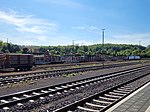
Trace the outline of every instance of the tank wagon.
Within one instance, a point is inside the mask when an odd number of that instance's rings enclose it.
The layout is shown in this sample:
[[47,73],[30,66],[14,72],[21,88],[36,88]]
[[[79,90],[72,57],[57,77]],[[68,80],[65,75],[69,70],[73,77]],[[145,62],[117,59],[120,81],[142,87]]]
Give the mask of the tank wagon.
[[33,55],[31,54],[1,54],[0,57],[0,62],[1,60],[0,65],[1,67],[0,68],[13,68],[17,70],[19,69],[20,70],[30,70],[32,68],[33,64]]

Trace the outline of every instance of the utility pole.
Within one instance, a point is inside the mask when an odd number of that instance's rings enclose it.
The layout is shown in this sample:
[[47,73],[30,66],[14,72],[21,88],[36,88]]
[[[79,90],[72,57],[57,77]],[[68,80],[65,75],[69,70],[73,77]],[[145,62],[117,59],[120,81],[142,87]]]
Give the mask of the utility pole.
[[74,62],[74,57],[73,59],[74,55],[74,39],[72,45],[73,45],[72,52],[72,62]]
[[7,40],[7,48],[6,52],[8,53],[9,52],[8,45],[8,37]]
[[102,64],[104,69],[104,39],[105,33],[104,35],[105,31],[104,33],[105,29],[102,29],[102,59],[103,57]]
[[139,58],[140,56],[139,62],[141,62],[143,64],[141,60],[141,59],[140,55],[141,57],[140,52],[141,40],[139,40]]
[[7,39],[7,45],[8,43],[8,37]]
[[140,57],[140,52],[141,40],[139,40],[139,55]]
[[74,39],[73,41],[73,55],[74,53]]
[[103,48],[102,49],[104,50],[104,38],[105,34],[104,36],[105,31],[104,33],[105,29],[102,29],[102,46]]

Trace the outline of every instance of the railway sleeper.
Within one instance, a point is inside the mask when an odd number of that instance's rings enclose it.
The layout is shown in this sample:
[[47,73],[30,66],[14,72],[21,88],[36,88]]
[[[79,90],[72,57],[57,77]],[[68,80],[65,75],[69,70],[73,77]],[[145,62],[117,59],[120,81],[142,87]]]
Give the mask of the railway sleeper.
[[118,99],[122,97],[120,96],[108,94],[106,94],[103,96],[115,99]]
[[126,92],[130,92],[134,89],[130,89],[130,90],[123,88],[125,89],[118,88],[117,90],[123,91]]
[[128,94],[129,92],[130,91],[125,91],[117,90],[113,90],[113,92],[118,93],[124,94]]
[[107,107],[103,105],[98,104],[100,105],[91,103],[85,103],[86,105],[94,107],[99,108],[101,109]]
[[125,87],[121,87],[121,89],[129,90],[133,90],[133,88],[131,87],[127,87],[123,86]]
[[74,112],[99,112],[99,110],[91,109],[79,106],[78,106],[76,111]]
[[1,103],[9,103],[9,101],[5,100],[1,100],[0,99]]
[[104,106],[108,106],[110,104],[105,103],[101,103],[92,101],[90,103],[97,105]]
[[111,104],[111,102],[102,100],[93,99],[93,102],[102,104],[107,105]]
[[41,90],[42,93],[48,93],[50,91]]
[[117,99],[112,98],[108,98],[104,96],[100,96],[99,99],[104,101],[113,102],[117,100]]
[[40,95],[40,93],[33,92],[32,94],[35,95]]
[[20,100],[20,98],[16,97],[11,98],[15,100]]
[[109,92],[109,94],[113,95],[122,96],[126,95],[126,94],[114,92]]
[[24,94],[23,96],[29,98],[27,97],[32,97],[30,95]]
[[83,107],[96,110],[100,110],[104,108],[100,105],[98,105],[90,103],[85,103]]

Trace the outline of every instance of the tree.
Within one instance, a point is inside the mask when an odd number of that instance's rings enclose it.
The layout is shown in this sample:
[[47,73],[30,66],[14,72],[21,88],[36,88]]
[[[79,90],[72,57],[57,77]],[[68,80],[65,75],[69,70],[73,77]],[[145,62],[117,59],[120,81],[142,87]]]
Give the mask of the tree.
[[22,53],[25,54],[29,53],[29,49],[25,47],[25,48],[22,49]]
[[12,52],[15,53],[20,51],[20,49],[18,45],[13,45],[12,48]]
[[3,46],[1,51],[4,53],[8,52],[7,51],[7,47],[5,46]]

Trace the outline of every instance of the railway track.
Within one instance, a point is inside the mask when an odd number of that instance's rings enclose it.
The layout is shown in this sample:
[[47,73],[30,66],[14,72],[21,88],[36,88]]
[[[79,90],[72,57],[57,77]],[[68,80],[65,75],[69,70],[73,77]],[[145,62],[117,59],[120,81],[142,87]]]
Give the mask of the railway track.
[[103,112],[110,108],[112,106],[120,101],[136,90],[144,85],[150,81],[150,74],[146,74],[148,75],[141,76],[129,81],[126,81],[125,83],[109,88],[108,89],[96,94],[90,96],[76,102],[63,107],[53,111],[54,112]]
[[[100,76],[89,78],[84,79],[76,81],[65,83],[59,84],[57,85],[40,88],[35,89],[7,95],[3,96],[0,97],[0,112],[6,112],[4,111],[13,112],[17,112],[16,110],[18,110],[18,112],[22,112],[27,109],[28,110],[24,112],[26,112],[30,111],[30,109],[36,108],[40,105],[43,104],[45,104],[52,101],[52,102],[58,99],[60,99],[66,95],[71,94],[75,95],[76,93],[85,89],[89,90],[91,90],[86,88],[93,87],[95,88],[96,84],[99,88],[99,85],[103,85],[104,86],[100,91],[102,92],[97,91],[96,95],[92,95],[96,92],[92,93],[87,92],[85,96],[78,96],[78,98],[76,98],[77,102],[68,105],[64,103],[60,106],[51,108],[53,111],[58,112],[66,112],[66,110],[68,111],[71,109],[76,109],[71,107],[77,107],[77,104],[86,103],[87,105],[91,105],[91,103],[87,103],[85,102],[90,102],[91,99],[101,94],[106,93],[106,91],[109,91],[115,88],[122,88],[117,91],[121,91],[121,89],[123,89],[121,86],[126,87],[130,87],[128,86],[124,86],[126,85],[130,82],[131,82],[138,79],[139,78],[146,76],[150,73],[149,67],[147,66],[144,67],[136,68],[120,72],[117,72]],[[48,109],[47,109],[42,112],[52,111]],[[80,105],[79,109],[83,109],[85,107],[81,107]],[[108,83],[108,80],[110,84],[107,84],[105,86],[106,81]],[[115,94],[114,90],[111,94]],[[90,95],[90,97],[86,98],[86,97]],[[63,106],[64,104],[68,106]],[[122,79],[123,80],[118,80],[118,79]],[[110,96],[110,94],[106,95],[109,96]],[[120,93],[120,95],[122,94],[124,93]],[[118,82],[115,81],[117,80]],[[74,99],[69,99],[72,100]]]
[[98,64],[99,66],[100,62],[83,62],[81,63],[73,63],[69,64],[71,63],[67,64],[65,63],[61,64],[57,64],[43,65],[38,65],[32,68],[32,70],[38,70],[42,68],[42,69],[51,68],[58,68],[63,67],[63,68],[77,66],[85,66],[94,64]]
[[[94,65],[100,65],[100,62],[85,62],[83,63],[73,63],[65,64],[67,63],[59,64],[55,64],[41,65],[37,65],[33,66],[31,71],[44,70],[48,70],[46,69],[53,68],[51,69],[55,68],[59,68],[57,69],[62,68],[64,68],[77,66],[81,66]],[[2,69],[2,71],[0,68],[0,72],[3,73],[8,73],[15,72],[14,69],[15,68],[10,68],[6,69]],[[109,61],[108,63],[110,63]]]
[[133,62],[131,63],[116,64],[110,65],[105,65],[104,67],[102,66],[93,66],[89,67],[75,68],[68,69],[54,70],[48,71],[36,72],[32,73],[18,74],[10,75],[0,76],[0,86],[3,86],[13,83],[15,84],[20,82],[30,80],[34,80],[48,78],[61,76],[65,74],[77,73],[82,72],[92,71],[95,70],[104,69],[116,67],[127,66],[131,65],[140,64],[139,62]]

